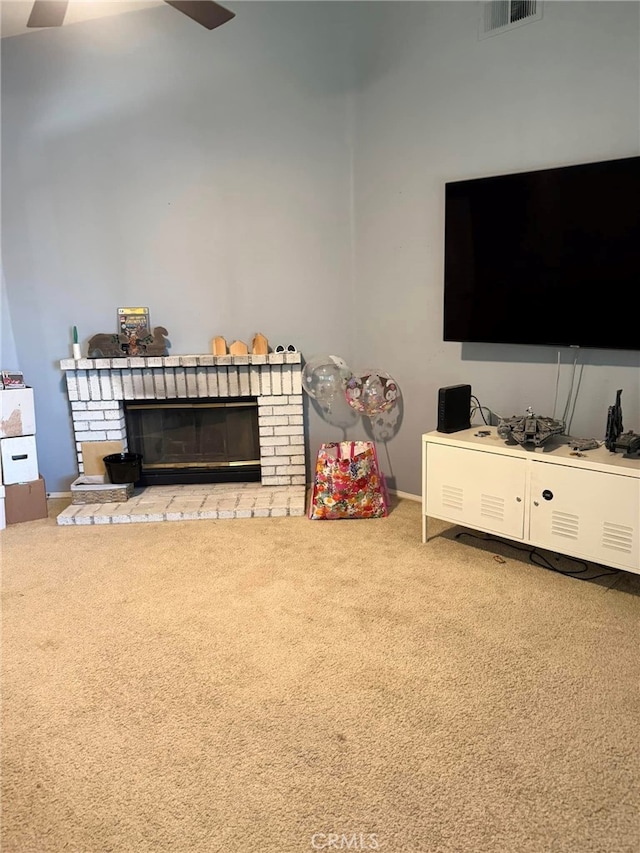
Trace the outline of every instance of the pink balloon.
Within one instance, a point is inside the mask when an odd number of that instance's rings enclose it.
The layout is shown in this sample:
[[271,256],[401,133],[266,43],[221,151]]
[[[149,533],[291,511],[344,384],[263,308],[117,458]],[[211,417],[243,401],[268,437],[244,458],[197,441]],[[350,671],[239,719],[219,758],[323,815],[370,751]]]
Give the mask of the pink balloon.
[[353,374],[346,384],[345,395],[348,403],[357,411],[368,416],[390,411],[396,406],[400,396],[400,392],[397,383],[389,374],[380,371],[368,370],[359,374]]

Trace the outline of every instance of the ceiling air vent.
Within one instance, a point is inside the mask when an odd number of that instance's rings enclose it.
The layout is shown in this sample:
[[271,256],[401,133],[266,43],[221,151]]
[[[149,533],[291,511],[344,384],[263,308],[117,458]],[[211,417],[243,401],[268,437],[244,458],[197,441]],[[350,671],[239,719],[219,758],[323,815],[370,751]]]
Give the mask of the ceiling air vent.
[[479,29],[479,38],[483,39],[528,23],[542,19],[542,0],[489,0],[481,4],[482,10]]

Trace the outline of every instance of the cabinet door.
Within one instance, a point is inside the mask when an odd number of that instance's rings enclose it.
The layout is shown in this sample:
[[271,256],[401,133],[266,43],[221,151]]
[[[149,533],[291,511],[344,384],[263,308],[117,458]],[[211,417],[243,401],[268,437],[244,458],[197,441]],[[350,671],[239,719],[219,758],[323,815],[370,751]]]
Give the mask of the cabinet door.
[[491,453],[427,443],[426,480],[424,487],[426,498],[426,515],[516,539],[522,539],[524,534],[525,460]]
[[640,526],[640,479],[532,461],[531,468],[530,541],[540,547],[604,564],[640,572],[639,530]]

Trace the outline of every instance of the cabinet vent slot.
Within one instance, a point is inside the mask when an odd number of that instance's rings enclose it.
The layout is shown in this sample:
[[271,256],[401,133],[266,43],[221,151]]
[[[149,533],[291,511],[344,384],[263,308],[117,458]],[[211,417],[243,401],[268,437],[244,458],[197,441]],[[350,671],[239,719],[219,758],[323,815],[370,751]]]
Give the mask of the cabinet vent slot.
[[602,544],[604,548],[619,551],[626,553],[631,553],[633,546],[633,528],[626,526],[608,522],[604,522]]
[[480,512],[481,516],[500,520],[504,520],[504,499],[499,497],[481,494]]
[[578,516],[566,513],[558,512],[553,512],[551,520],[551,531],[553,535],[575,540],[578,538],[579,528],[579,521]]
[[442,502],[444,506],[457,511],[462,511],[463,507],[463,492],[462,488],[458,487],[443,485],[442,490]]

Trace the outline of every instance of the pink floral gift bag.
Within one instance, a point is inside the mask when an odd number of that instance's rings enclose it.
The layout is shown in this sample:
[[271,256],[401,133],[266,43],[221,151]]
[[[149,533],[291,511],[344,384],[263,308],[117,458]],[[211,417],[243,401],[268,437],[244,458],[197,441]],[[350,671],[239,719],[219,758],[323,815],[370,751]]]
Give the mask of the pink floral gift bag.
[[308,518],[329,520],[385,517],[388,513],[388,499],[385,481],[379,466],[375,444],[370,441],[344,441],[321,445],[316,458],[314,482]]

